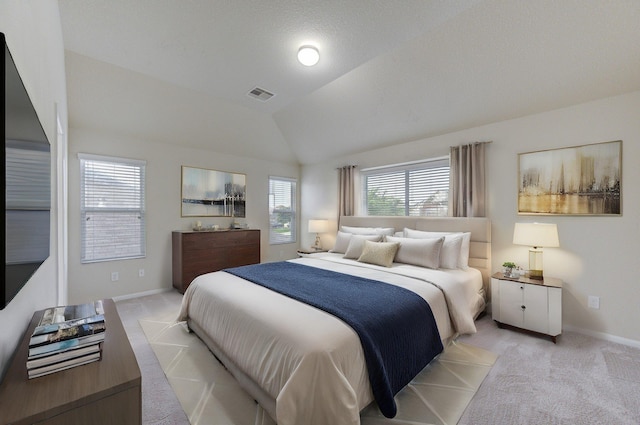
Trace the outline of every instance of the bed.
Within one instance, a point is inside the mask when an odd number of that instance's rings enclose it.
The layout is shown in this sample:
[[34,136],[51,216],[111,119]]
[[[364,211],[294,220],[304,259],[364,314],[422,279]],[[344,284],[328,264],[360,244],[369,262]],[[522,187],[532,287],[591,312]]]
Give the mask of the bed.
[[[225,271],[200,275],[192,282],[184,296],[179,320],[186,320],[190,329],[194,331],[245,388],[279,425],[360,424],[359,411],[375,400],[360,338],[354,329],[335,316]],[[341,252],[318,253],[306,258],[290,260],[291,264],[321,273],[334,273],[390,284],[408,290],[428,303],[433,314],[438,336],[444,346],[461,333],[475,333],[474,319],[484,308],[490,258],[490,224],[487,219],[342,217],[340,230],[378,227],[395,228],[391,240],[404,235],[404,229],[420,231],[466,232],[470,234],[468,267],[452,269],[425,267],[421,265],[394,262],[389,266],[360,261]],[[376,241],[362,242],[363,249],[369,249]],[[365,235],[350,234],[352,239],[365,240]],[[376,247],[390,243],[385,236]],[[335,249],[341,243],[337,238]]]

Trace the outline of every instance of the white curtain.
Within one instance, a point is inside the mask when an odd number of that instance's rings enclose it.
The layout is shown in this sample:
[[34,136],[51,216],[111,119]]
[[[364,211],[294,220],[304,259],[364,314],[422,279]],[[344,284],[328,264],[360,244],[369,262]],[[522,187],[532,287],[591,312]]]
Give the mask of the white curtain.
[[354,185],[355,171],[356,165],[349,165],[339,168],[338,167],[339,177],[339,216],[353,216],[355,213],[355,192]]
[[485,217],[485,201],[486,197],[485,180],[485,155],[486,147],[489,142],[478,142],[470,144],[450,147],[450,207],[451,215],[455,217]]

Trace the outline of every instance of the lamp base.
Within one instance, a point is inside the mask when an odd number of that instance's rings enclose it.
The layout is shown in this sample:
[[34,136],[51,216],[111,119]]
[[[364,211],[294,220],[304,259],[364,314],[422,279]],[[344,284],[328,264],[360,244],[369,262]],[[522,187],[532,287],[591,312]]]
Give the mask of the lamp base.
[[535,280],[543,280],[543,271],[541,270],[529,270],[529,278]]
[[543,255],[542,248],[532,247],[529,251],[529,278],[536,280],[543,280]]

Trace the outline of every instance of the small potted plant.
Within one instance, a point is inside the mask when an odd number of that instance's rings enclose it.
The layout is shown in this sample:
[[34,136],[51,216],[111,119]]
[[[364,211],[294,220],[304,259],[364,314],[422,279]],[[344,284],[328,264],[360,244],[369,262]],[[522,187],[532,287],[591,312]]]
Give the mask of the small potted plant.
[[512,262],[508,261],[502,264],[503,268],[503,275],[506,277],[512,277],[513,270],[516,268],[516,264]]

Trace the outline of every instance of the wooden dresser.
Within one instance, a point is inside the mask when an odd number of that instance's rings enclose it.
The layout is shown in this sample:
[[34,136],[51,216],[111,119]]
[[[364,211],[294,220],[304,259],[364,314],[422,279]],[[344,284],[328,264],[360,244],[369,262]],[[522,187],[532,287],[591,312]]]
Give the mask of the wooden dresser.
[[199,231],[172,231],[172,265],[173,285],[179,292],[184,293],[193,279],[202,274],[220,270],[226,268],[258,263],[260,262],[260,230],[256,229],[243,230]]
[[104,301],[106,327],[101,359],[102,360],[29,380],[26,366],[29,339],[36,325],[42,317],[43,311],[36,312],[33,317],[0,386],[0,424],[20,425],[25,424],[61,425],[80,424],[123,424],[140,425],[142,420],[141,399],[141,374],[133,351],[113,301],[108,299]]

